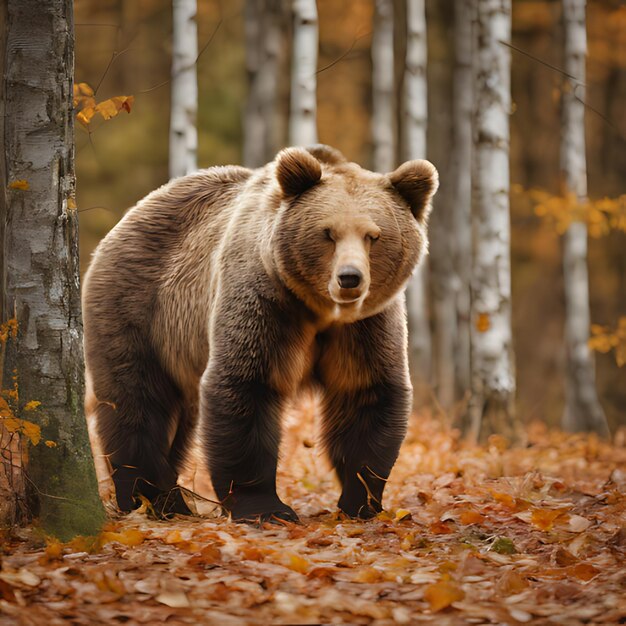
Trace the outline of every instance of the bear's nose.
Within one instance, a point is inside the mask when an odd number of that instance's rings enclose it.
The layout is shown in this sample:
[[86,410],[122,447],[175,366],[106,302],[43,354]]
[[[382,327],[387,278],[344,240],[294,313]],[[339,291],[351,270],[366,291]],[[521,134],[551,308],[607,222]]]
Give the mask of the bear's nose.
[[363,277],[361,272],[356,268],[352,266],[342,266],[339,270],[337,279],[339,284],[342,289],[353,289],[359,286]]

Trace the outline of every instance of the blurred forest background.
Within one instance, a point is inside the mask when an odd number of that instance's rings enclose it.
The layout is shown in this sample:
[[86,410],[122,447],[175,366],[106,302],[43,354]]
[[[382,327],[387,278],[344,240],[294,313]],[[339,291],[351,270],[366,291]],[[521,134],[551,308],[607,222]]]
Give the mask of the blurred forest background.
[[[558,195],[561,91],[563,87],[563,68],[560,1],[514,0],[512,51],[511,172],[513,323],[517,384],[517,411],[524,422],[536,419],[558,426],[563,411],[565,358],[563,344],[564,304],[561,240],[553,221],[537,215],[529,190],[540,189]],[[94,247],[136,201],[168,180],[168,146],[172,36],[172,9],[170,0],[75,0],[76,63],[75,80],[97,87],[98,100],[123,94],[135,96],[132,114],[92,123],[90,133],[76,124],[77,197],[80,214],[81,271],[85,270]],[[319,0],[319,50],[317,88],[319,141],[339,148],[349,159],[373,169],[371,127],[372,95],[371,41],[374,7],[372,0]],[[198,0],[198,166],[242,163],[243,125],[247,89],[243,0]],[[617,197],[626,192],[626,5],[616,0],[593,0],[587,7],[588,59],[585,103],[589,191],[590,198]],[[441,180],[431,224],[437,224],[437,206],[450,201],[446,173],[450,165],[454,15],[452,0],[427,0],[428,48],[428,158],[438,167]],[[591,322],[614,327],[626,311],[626,232],[614,229],[600,234],[590,228],[589,257]],[[597,391],[612,430],[626,422],[626,368],[618,367],[613,353],[596,355]],[[291,21],[287,16],[279,93],[277,149],[287,144]],[[406,43],[406,19],[403,2],[395,1],[396,93],[401,93]],[[398,141],[398,164],[402,161],[402,141]],[[397,98],[399,119],[401,98]]]

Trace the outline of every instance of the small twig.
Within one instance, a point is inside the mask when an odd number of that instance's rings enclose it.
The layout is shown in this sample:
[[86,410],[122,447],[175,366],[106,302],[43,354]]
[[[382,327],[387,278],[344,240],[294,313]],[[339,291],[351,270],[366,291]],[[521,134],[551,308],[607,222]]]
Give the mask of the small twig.
[[331,68],[338,63],[344,59],[354,48],[357,42],[361,39],[371,34],[371,31],[368,32],[356,37],[352,42],[349,48],[345,51],[338,57],[334,60],[325,66],[316,71],[316,75],[321,73]]
[[575,81],[579,84],[584,84],[578,78],[566,72],[560,68],[549,63],[539,58],[520,48],[502,40],[499,40],[499,43],[514,50],[543,65],[553,70],[570,79]]
[[[201,56],[207,49],[213,40],[215,36],[223,22],[221,17],[215,28],[210,36],[208,40],[199,52],[195,60],[193,65],[197,64]],[[146,89],[138,91],[138,94],[143,94],[148,93],[166,85],[170,83],[173,77],[170,78],[158,84]],[[176,76],[183,71],[187,71],[188,67],[184,67],[179,69],[179,71],[173,76]]]

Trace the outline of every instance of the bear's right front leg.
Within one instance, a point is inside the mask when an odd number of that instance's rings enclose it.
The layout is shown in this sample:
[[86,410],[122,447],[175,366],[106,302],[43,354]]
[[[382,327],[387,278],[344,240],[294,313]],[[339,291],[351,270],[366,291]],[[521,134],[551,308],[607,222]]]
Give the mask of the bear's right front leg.
[[280,435],[280,414],[283,403],[278,392],[260,380],[247,380],[241,376],[226,375],[210,367],[202,382],[202,410],[205,417],[203,427],[211,477],[216,494],[222,505],[231,515],[234,520],[262,522],[277,518],[293,521],[299,520],[296,513],[279,499],[276,492],[276,473]]

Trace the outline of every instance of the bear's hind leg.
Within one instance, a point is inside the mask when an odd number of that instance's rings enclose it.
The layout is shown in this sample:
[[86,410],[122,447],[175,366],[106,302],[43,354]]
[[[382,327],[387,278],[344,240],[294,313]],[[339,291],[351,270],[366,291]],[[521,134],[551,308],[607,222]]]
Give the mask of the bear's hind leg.
[[[138,507],[140,503],[137,497],[141,495],[150,500],[157,515],[164,516],[173,513],[190,514],[177,486],[178,472],[171,459],[171,448],[182,406],[180,393],[170,378],[160,367],[153,355],[149,359],[147,355],[141,358],[127,359],[124,365],[107,369],[99,368],[100,372],[115,372],[115,384],[102,385],[102,381],[94,381],[99,401],[96,410],[98,430],[104,451],[111,463],[118,507],[125,513]],[[102,388],[111,390],[103,393]]]

